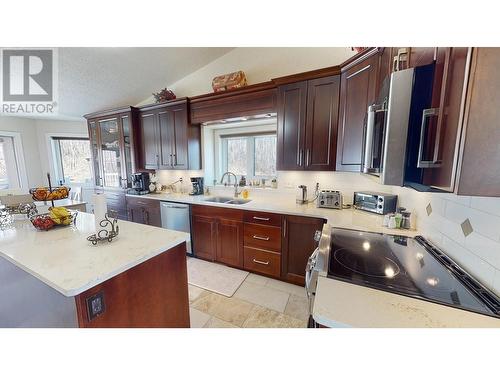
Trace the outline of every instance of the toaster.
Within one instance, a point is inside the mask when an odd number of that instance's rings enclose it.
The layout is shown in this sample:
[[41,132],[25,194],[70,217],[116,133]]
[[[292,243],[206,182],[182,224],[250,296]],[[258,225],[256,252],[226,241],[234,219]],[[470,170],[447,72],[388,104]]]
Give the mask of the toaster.
[[321,190],[318,195],[317,202],[317,207],[321,208],[342,209],[342,193],[338,191],[330,190]]

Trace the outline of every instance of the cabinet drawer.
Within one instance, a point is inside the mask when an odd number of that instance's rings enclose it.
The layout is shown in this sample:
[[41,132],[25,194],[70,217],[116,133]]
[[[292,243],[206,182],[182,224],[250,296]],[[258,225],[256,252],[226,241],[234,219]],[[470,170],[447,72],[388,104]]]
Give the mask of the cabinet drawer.
[[253,271],[271,276],[278,277],[280,276],[280,270],[281,258],[280,254],[245,246],[244,249],[244,268],[249,271]]
[[248,246],[272,251],[281,252],[281,228],[272,226],[256,224],[246,223],[244,225],[244,245]]
[[244,221],[247,223],[252,223],[266,225],[276,226],[281,227],[282,219],[282,215],[264,212],[252,211],[244,211]]

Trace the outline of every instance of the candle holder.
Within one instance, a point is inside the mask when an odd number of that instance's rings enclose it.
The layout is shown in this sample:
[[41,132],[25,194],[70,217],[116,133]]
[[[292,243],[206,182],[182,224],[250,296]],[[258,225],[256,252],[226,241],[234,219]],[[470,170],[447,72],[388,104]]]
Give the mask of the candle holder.
[[107,213],[104,218],[99,224],[102,229],[98,230],[97,233],[87,237],[87,240],[91,242],[94,246],[98,244],[96,243],[104,241],[111,242],[119,233],[119,228],[117,222],[118,222],[116,218],[109,218]]

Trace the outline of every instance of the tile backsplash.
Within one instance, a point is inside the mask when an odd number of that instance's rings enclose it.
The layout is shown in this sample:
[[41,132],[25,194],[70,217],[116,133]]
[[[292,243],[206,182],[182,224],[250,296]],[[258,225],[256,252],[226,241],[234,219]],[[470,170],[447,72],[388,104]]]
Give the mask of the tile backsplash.
[[[274,193],[281,193],[281,199],[293,199],[296,187],[300,184],[306,184],[311,195],[314,191],[315,185],[319,181],[321,189],[333,189],[343,192],[345,203],[351,203],[354,191],[370,190],[398,194],[399,205],[412,211],[412,220],[416,220],[416,226],[423,236],[430,240],[486,286],[500,296],[500,198],[460,196],[446,193],[423,193],[407,188],[379,185],[375,178],[357,173],[333,172],[278,172],[278,188]],[[203,176],[203,171],[159,171],[159,181],[164,184],[172,182],[181,177],[185,177],[184,188],[190,189],[189,176]],[[252,191],[253,195],[273,193]]]

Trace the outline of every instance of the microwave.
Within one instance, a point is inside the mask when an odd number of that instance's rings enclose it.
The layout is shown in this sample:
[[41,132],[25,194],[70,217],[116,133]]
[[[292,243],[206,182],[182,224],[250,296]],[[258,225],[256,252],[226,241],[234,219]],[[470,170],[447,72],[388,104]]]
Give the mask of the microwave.
[[430,181],[426,177],[433,173],[433,169],[441,167],[441,156],[440,143],[442,128],[439,124],[440,111],[433,97],[434,87],[434,78],[436,74],[436,63],[426,65],[394,72],[383,83],[376,102],[368,107],[363,133],[362,165],[360,172],[377,176],[380,183],[385,185],[408,186],[420,191],[438,191],[448,190],[445,186],[432,186]]
[[397,200],[398,196],[396,195],[381,193],[366,191],[362,192],[354,192],[353,207],[357,209],[383,215],[390,213],[396,212],[397,206]]

